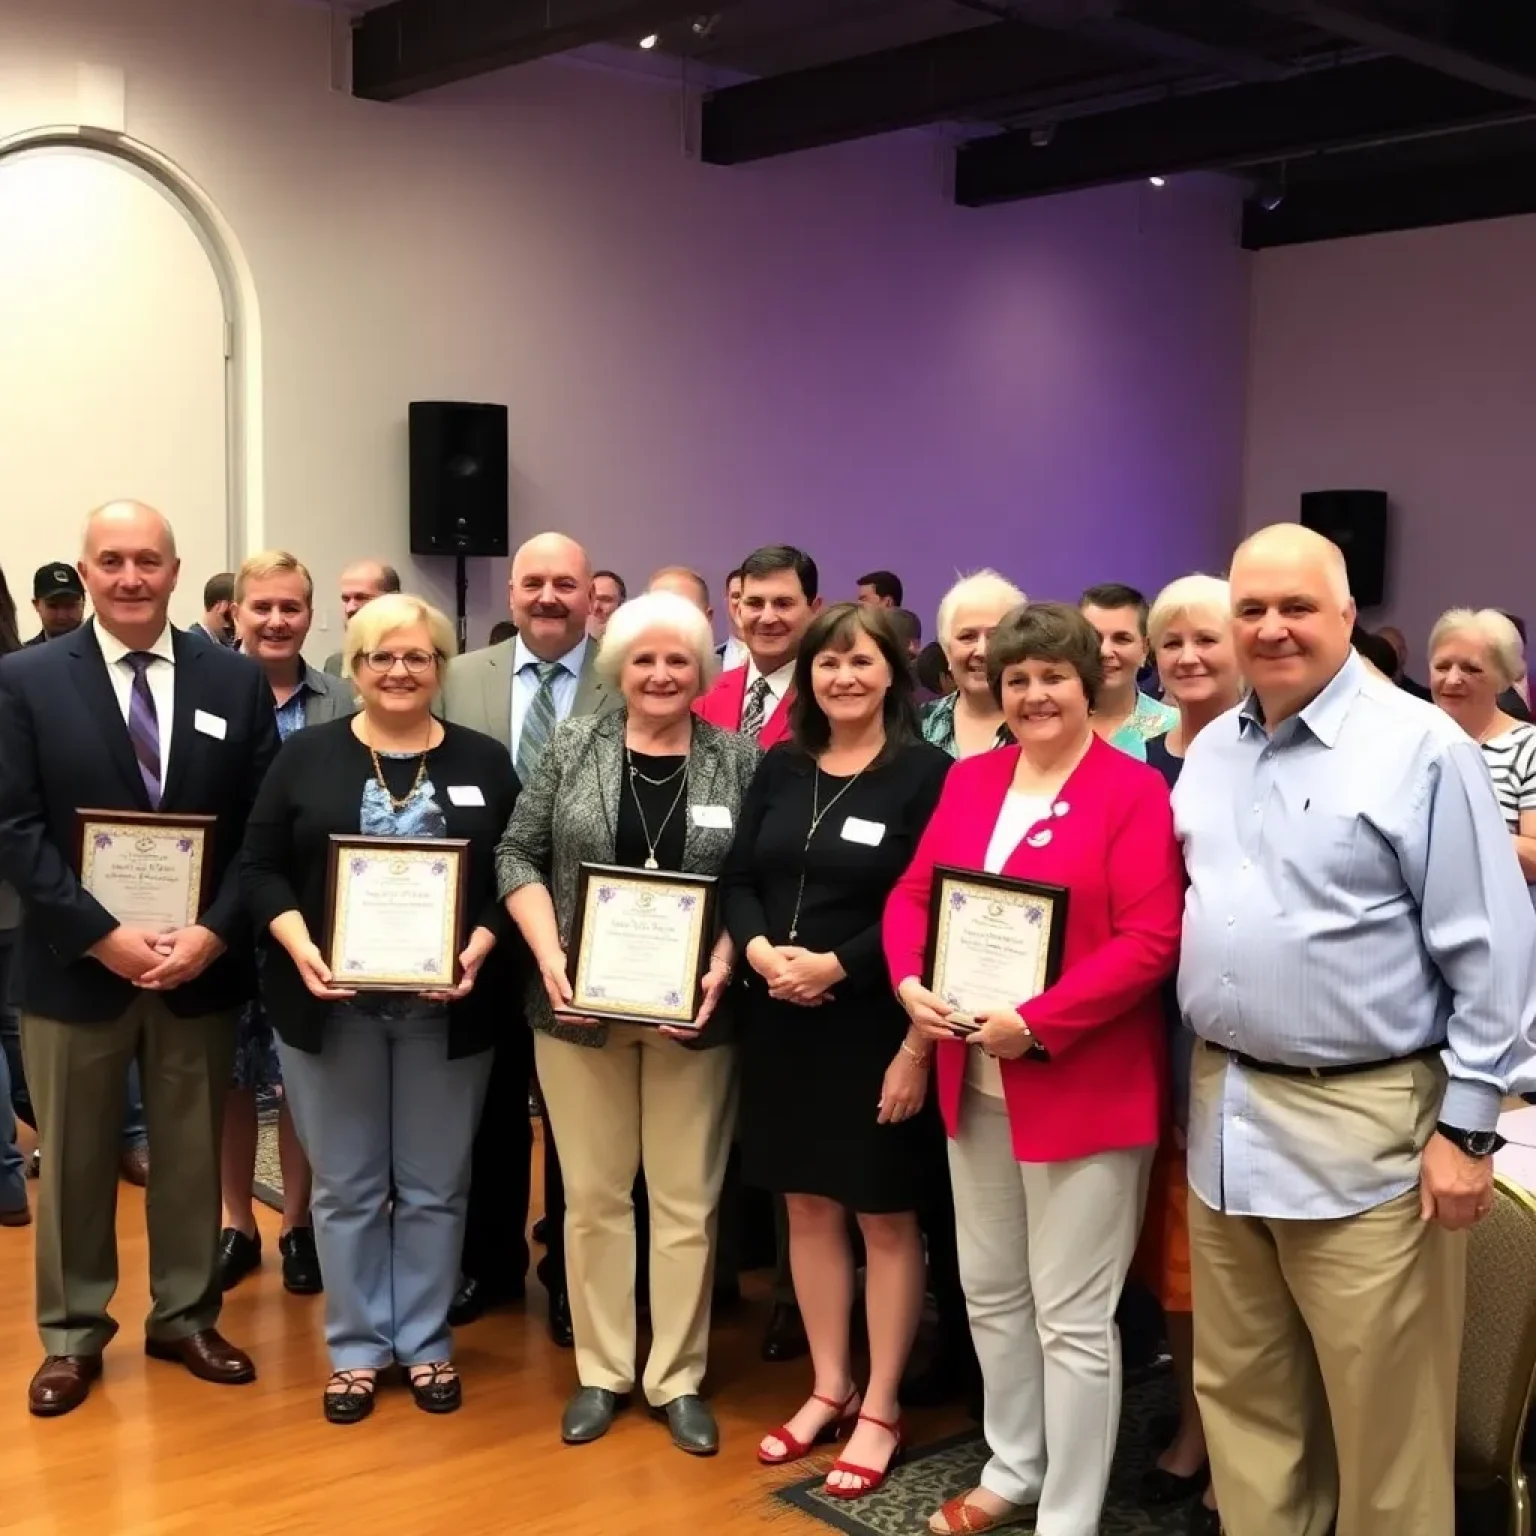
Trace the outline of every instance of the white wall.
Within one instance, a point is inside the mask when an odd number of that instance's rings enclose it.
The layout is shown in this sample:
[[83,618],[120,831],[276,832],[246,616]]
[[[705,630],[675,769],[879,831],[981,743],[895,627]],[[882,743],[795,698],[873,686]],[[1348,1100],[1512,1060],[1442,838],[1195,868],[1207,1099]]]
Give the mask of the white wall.
[[[32,571],[47,563],[76,561],[83,512],[109,499],[128,495],[174,511],[184,572],[171,612],[178,623],[200,615],[203,578],[227,566],[223,309],[217,281],[202,246],[179,211],[149,183],[106,159],[67,151],[41,150],[0,161],[0,486],[5,512],[1,556],[17,603],[28,600]],[[25,638],[37,629],[28,613],[20,625]]]
[[[932,139],[903,137],[738,169],[705,168],[682,157],[676,93],[647,80],[555,62],[521,69],[386,107],[332,91],[327,12],[271,0],[13,0],[0,15],[0,134],[76,116],[76,68],[82,61],[125,70],[128,134],[175,160],[219,205],[247,257],[262,313],[266,541],[293,546],[328,593],[348,559],[374,553],[406,567],[404,406],[414,397],[501,400],[511,407],[514,535],[563,526],[635,581],[662,560],[692,560],[715,581],[752,545],[777,537],[805,543],[821,558],[828,592],[843,596],[867,565],[901,569],[926,620],[956,566],[998,563],[1034,592],[1072,595],[1090,579],[1160,580],[1223,559],[1238,519],[1246,290],[1227,191],[1198,183],[1125,189],[983,212],[949,204]],[[481,562],[473,576],[471,637],[504,612],[502,573]],[[411,579],[447,600],[449,572],[437,567]]]
[[1494,606],[1536,619],[1536,259],[1536,218],[1528,217],[1354,239],[1260,253],[1254,265],[1245,515],[1249,526],[1296,517],[1302,490],[1365,486],[1390,492],[1395,533],[1386,604],[1369,622],[1400,624],[1410,640],[1416,676],[1426,675],[1421,655],[1436,616],[1451,606]]

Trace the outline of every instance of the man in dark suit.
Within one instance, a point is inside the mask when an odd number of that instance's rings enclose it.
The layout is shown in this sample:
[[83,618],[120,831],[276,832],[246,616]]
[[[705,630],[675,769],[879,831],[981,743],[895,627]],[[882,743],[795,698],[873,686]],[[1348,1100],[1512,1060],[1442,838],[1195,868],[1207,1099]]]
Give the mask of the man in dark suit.
[[[137,502],[99,508],[88,521],[80,572],[96,613],[93,622],[56,642],[0,659],[0,876],[16,887],[25,906],[20,952],[21,1033],[43,1148],[36,1253],[37,1313],[46,1356],[29,1389],[29,1409],[39,1417],[67,1413],[84,1402],[116,1326],[106,1311],[117,1282],[115,1218],[119,1138],[129,1060],[139,1061],[153,1157],[147,1208],[153,1306],[146,1323],[146,1354],[180,1364],[202,1380],[231,1385],[254,1380],[252,1361],[218,1334],[219,1116],[232,1069],[236,1010],[253,992],[252,942],[240,906],[235,872],[246,818],[278,743],[269,690],[259,668],[240,656],[172,629],[165,618],[179,569],[172,530],[160,513]],[[160,933],[120,920],[83,887],[77,868],[77,811],[209,817],[207,895],[196,921]]]
[[[500,644],[455,658],[447,666],[440,705],[444,718],[491,736],[508,749],[522,783],[530,782],[554,726],[567,718],[603,714],[622,706],[622,696],[607,687],[594,668],[598,642],[587,637],[593,576],[583,546],[563,535],[549,532],[529,540],[513,554],[508,597],[517,634]],[[448,1315],[454,1327],[473,1321],[489,1308],[523,1296],[528,1253],[524,1232],[529,1196],[531,1136],[527,1104],[533,1064],[532,1033],[521,1025],[511,1026],[497,1049],[475,1146],[462,1266],[464,1281]],[[555,1342],[569,1347],[572,1337],[563,1258],[564,1197],[557,1152],[546,1119],[544,1144],[547,1253],[538,1270],[549,1296],[549,1327]]]

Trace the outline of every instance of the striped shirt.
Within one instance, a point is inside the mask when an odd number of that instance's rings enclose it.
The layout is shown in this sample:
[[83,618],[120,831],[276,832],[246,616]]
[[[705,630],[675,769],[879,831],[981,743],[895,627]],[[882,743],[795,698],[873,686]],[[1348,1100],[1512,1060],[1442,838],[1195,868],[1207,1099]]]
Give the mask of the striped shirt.
[[1518,832],[1521,812],[1536,811],[1536,725],[1522,722],[1496,737],[1482,743],[1482,751],[1492,779],[1499,806],[1509,832]]
[[[1449,1080],[1439,1118],[1465,1129],[1492,1129],[1505,1091],[1536,1087],[1529,1042],[1536,1031],[1536,919],[1478,747],[1448,716],[1376,677],[1353,655],[1304,711],[1267,733],[1255,699],[1217,719],[1191,742],[1172,804],[1189,874],[1179,981],[1180,1010],[1198,1037],[1262,1061],[1304,1066],[1386,1061],[1442,1044]],[[1308,1137],[1270,1112],[1263,1075],[1227,1062],[1216,1102],[1197,1094],[1188,1129],[1190,1187],[1212,1209],[1273,1218],[1329,1218],[1353,1214],[1396,1197],[1412,1185],[1367,1163],[1350,1164],[1324,1136]]]

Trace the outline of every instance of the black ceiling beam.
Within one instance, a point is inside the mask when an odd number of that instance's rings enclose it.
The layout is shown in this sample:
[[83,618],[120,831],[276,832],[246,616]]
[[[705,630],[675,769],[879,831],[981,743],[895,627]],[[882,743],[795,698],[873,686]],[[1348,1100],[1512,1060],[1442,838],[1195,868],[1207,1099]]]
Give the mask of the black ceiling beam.
[[736,164],[965,116],[985,116],[1017,106],[1035,88],[1050,89],[1074,83],[1085,92],[1140,88],[1167,83],[1177,75],[1168,66],[1150,67],[1141,59],[1020,22],[1005,21],[944,35],[938,38],[729,87],[711,93],[703,102],[700,153],[707,164]]
[[[1085,5],[1082,0],[1012,0],[1018,16],[1037,25],[1065,32],[1089,41],[1185,65],[1247,83],[1278,80],[1290,72],[1286,65],[1254,51],[1201,39],[1148,20],[1121,0],[1095,0]],[[974,0],[985,5],[990,0]]]
[[1012,132],[972,141],[957,152],[955,198],[961,205],[976,206],[1189,171],[1230,169],[1404,137],[1517,119],[1531,113],[1531,105],[1391,57],[1299,76],[1274,84],[1232,87],[1079,119],[1059,129],[1048,148],[1035,148],[1027,132]]
[[1421,3],[1410,9],[1399,0],[1247,0],[1261,10],[1327,30],[1336,35],[1486,88],[1536,101],[1536,9],[1526,0],[1440,0],[1431,19]]
[[[594,43],[625,37],[634,40],[700,13],[699,0],[519,0],[395,0],[363,14],[353,25],[352,89],[354,96],[392,102],[414,93]],[[709,0],[708,10],[717,11],[733,0]]]
[[1241,244],[1251,250],[1526,214],[1536,212],[1536,153],[1466,165],[1400,171],[1392,176],[1364,173],[1357,179],[1337,178],[1308,187],[1290,187],[1279,206],[1269,211],[1252,202],[1244,206]]

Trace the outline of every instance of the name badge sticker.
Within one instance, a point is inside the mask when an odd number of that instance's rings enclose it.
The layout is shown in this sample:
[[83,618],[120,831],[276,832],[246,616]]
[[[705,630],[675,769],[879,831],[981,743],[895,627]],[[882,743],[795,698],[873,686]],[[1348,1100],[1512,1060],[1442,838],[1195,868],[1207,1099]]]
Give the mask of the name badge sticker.
[[197,708],[194,713],[193,725],[195,730],[217,740],[225,740],[227,735],[227,724],[226,719]]
[[483,807],[486,802],[481,788],[474,785],[450,785],[446,790],[451,803],[459,807]]
[[866,820],[858,817],[850,816],[844,822],[841,835],[843,839],[873,847],[878,846],[883,840],[886,830],[886,824]]
[[695,826],[701,828],[730,830],[733,823],[729,807],[722,805],[696,805],[691,807],[691,817]]

